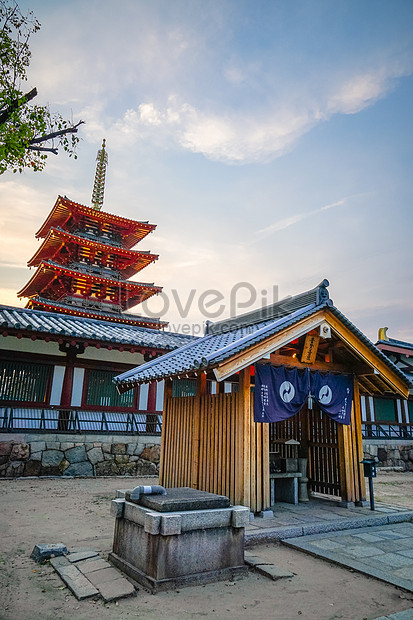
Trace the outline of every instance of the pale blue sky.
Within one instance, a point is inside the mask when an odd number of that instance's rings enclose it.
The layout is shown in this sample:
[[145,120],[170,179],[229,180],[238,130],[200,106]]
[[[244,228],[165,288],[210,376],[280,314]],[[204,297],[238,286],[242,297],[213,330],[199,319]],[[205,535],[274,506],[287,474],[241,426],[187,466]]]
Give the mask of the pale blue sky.
[[[336,305],[374,341],[380,326],[389,326],[389,336],[413,341],[412,256],[412,215],[413,3],[408,0],[321,1],[165,0],[79,1],[25,0],[20,6],[33,9],[43,27],[32,41],[33,58],[27,86],[39,89],[39,100],[85,121],[77,160],[51,156],[44,173],[4,174],[0,179],[3,238],[0,249],[1,280],[0,301],[21,306],[15,295],[31,276],[25,265],[39,244],[33,237],[60,193],[84,204],[90,204],[96,153],[104,136],[107,140],[109,159],[104,209],[122,216],[153,221],[159,227],[140,247],[161,254],[158,262],[134,278],[162,285],[171,304],[165,317],[175,327],[184,322],[200,324],[199,296],[208,289],[219,289],[225,299],[210,308],[224,307],[221,318],[229,314],[231,290],[240,282],[248,282],[257,292],[256,307],[266,291],[277,285],[281,297],[312,288],[325,276],[331,281],[330,294]],[[184,306],[194,288],[188,316],[181,319],[171,290]],[[154,313],[165,306],[161,298],[149,306]]]

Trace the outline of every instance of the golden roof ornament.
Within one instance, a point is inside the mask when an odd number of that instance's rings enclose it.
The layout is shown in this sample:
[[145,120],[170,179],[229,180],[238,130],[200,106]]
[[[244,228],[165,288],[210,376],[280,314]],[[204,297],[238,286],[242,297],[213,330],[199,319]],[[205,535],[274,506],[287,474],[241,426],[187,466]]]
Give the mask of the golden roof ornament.
[[92,202],[93,208],[100,211],[103,205],[106,170],[108,163],[108,155],[105,149],[106,141],[107,140],[103,139],[102,148],[98,150],[96,161],[97,161],[95,177],[93,190],[92,197]]

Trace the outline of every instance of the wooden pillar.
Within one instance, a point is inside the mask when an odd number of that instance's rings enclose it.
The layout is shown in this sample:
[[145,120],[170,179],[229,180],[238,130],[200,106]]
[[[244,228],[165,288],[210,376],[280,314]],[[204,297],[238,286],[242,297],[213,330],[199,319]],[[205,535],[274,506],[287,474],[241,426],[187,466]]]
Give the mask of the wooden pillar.
[[164,385],[164,392],[163,415],[162,423],[161,440],[160,465],[159,468],[159,484],[164,486],[165,482],[165,457],[166,443],[169,439],[168,409],[169,403],[172,397],[172,381],[170,378],[166,378]]
[[195,489],[199,489],[199,479],[200,465],[199,461],[200,455],[200,438],[201,416],[202,405],[207,395],[207,376],[205,372],[202,372],[197,378],[197,390],[192,413],[192,456],[190,465],[191,469],[190,478],[191,476],[191,487]]
[[148,433],[152,433],[156,432],[157,416],[155,413],[156,409],[157,381],[152,381],[149,385],[148,391],[147,410],[148,412],[146,416],[146,430]]
[[359,384],[356,376],[354,379],[354,428],[355,444],[354,449],[355,455],[355,459],[357,463],[356,475],[356,479],[355,483],[358,488],[356,502],[361,504],[366,501],[366,492],[364,472],[364,468],[361,462],[364,456],[362,437],[362,425],[361,410]]
[[235,502],[250,507],[250,470],[251,432],[251,409],[250,386],[250,368],[249,366],[239,372],[239,385],[237,414],[236,425],[236,443],[234,456],[236,460],[235,467]]
[[[340,493],[343,504],[347,505],[355,502],[354,468],[352,448],[351,425],[337,424],[339,458],[340,478]],[[352,417],[354,414],[352,411]]]

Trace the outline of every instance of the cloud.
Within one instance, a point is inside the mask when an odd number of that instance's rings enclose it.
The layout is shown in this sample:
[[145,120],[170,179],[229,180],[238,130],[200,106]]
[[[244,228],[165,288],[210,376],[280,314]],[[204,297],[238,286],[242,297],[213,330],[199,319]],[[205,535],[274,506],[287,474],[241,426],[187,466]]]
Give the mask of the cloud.
[[332,208],[342,206],[347,202],[348,198],[343,198],[343,199],[308,212],[306,213],[301,213],[285,218],[283,218],[264,228],[255,232],[255,238],[249,243],[256,243],[276,232],[283,230],[303,220],[323,212]]
[[[211,160],[229,164],[239,164],[267,162],[279,157],[292,148],[298,139],[321,122],[327,122],[334,114],[355,114],[388,94],[395,86],[397,80],[412,73],[412,65],[396,63],[392,66],[381,67],[341,78],[333,84],[329,84],[316,97],[310,87],[304,92],[276,97],[270,105],[261,105],[256,102],[246,111],[241,108],[236,111],[218,103],[200,104],[196,105],[182,100],[175,94],[169,95],[165,103],[150,99],[139,104],[136,109],[127,109],[123,116],[106,129],[106,133],[110,133],[113,145],[120,142],[131,144],[139,140],[147,140],[158,145],[161,141],[168,148],[179,148],[202,155]],[[235,82],[239,79],[233,76]]]

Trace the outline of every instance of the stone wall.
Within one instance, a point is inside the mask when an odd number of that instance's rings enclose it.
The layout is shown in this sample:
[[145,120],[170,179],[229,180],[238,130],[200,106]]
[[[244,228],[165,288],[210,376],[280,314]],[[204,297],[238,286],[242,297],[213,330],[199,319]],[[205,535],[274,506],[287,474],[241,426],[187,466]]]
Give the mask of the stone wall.
[[403,442],[399,440],[364,440],[363,445],[365,458],[375,458],[378,467],[402,467],[404,471],[413,471],[413,442],[407,440]]
[[137,436],[83,435],[27,434],[0,434],[0,477],[37,476],[80,476],[145,475],[157,475],[159,470],[160,446],[160,436]]

